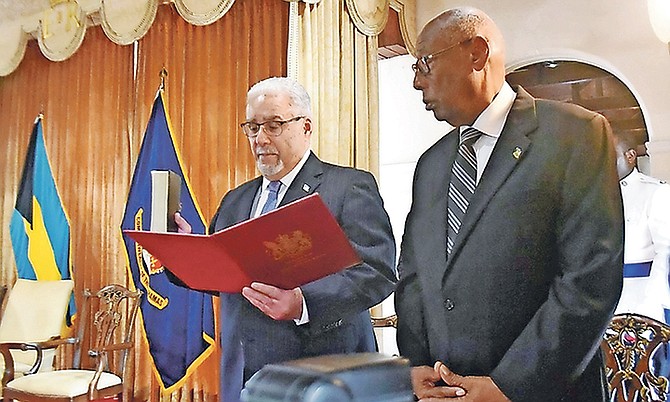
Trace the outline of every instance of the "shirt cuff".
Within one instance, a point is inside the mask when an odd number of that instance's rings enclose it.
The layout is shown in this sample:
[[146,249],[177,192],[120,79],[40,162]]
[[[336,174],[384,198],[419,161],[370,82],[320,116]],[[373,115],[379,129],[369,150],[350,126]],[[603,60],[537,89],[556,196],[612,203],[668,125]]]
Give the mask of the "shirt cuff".
[[306,303],[304,296],[302,298],[302,313],[300,318],[298,319],[294,319],[295,324],[298,325],[303,325],[307,323],[309,323],[309,316]]

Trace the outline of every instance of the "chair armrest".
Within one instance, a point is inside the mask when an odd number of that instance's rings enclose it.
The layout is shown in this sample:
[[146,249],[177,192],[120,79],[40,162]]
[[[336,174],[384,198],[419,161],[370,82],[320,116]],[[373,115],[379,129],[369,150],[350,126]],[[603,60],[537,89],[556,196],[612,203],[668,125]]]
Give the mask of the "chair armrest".
[[397,328],[397,315],[393,314],[393,315],[382,317],[371,317],[371,320],[373,327],[377,328],[390,327]]
[[92,349],[87,352],[90,357],[96,358],[109,351],[113,351],[129,349],[133,347],[132,343],[127,342],[125,343],[120,343],[108,345],[100,349]]
[[[15,374],[14,361],[12,356],[10,350],[21,350],[26,351],[31,349],[37,351],[37,347],[33,344],[29,343],[11,342],[0,343],[0,353],[3,357],[4,361],[4,369],[1,382],[3,389],[9,381],[14,379]],[[38,359],[41,363],[41,357],[38,351]]]
[[30,370],[25,373],[27,375],[36,373],[40,368],[43,356],[43,350],[54,349],[62,345],[71,344],[76,344],[79,340],[75,338],[62,338],[59,336],[53,336],[46,341],[38,342],[34,342],[28,343],[36,350],[37,354],[36,362],[33,365]]
[[45,341],[37,342],[8,342],[0,343],[0,353],[4,357],[5,367],[2,378],[3,389],[5,384],[15,378],[15,369],[13,357],[10,350],[19,350],[23,351],[34,350],[36,354],[35,362],[31,368],[23,374],[28,375],[36,373],[39,369],[42,363],[44,350],[54,349],[63,344],[74,344],[78,342],[76,338],[60,338],[60,336],[54,336]]

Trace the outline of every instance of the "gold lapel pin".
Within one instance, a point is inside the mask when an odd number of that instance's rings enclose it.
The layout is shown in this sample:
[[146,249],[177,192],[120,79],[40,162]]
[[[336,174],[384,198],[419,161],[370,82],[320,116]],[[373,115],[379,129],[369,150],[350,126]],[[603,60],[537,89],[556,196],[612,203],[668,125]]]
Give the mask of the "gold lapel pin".
[[514,150],[512,154],[515,159],[519,159],[521,156],[523,152],[521,148],[517,146]]

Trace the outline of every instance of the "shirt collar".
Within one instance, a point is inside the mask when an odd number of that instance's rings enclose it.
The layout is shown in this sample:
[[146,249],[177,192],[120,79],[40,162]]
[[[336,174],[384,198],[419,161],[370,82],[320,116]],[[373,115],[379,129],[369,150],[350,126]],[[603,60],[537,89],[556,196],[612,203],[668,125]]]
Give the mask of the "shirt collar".
[[[485,135],[496,138],[500,136],[509,113],[516,97],[516,93],[507,82],[504,82],[502,88],[487,107],[476,119],[472,126]],[[468,126],[460,126],[460,133]]]
[[629,174],[620,179],[620,185],[624,185],[623,186],[627,185],[627,180],[637,179],[641,174],[638,170],[637,167],[633,167],[633,168]]
[[[291,184],[299,172],[306,162],[310,155],[311,149],[308,148],[305,153],[295,167],[279,180],[282,184],[280,191],[287,189]],[[270,180],[263,176],[262,189],[266,190],[268,185],[270,184]]]

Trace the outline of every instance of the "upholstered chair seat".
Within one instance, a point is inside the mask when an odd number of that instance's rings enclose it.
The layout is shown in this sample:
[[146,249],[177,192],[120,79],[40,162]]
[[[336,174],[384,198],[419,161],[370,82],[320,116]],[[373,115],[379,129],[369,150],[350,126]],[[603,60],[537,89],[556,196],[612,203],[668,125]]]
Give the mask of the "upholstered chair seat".
[[[18,389],[32,394],[65,397],[73,397],[87,394],[89,385],[95,375],[95,371],[89,370],[79,370],[72,369],[68,370],[61,370],[44,373],[37,376],[27,376],[21,377],[9,382],[6,386]],[[97,387],[98,391],[114,386],[121,385],[122,381],[120,377],[112,373],[106,372],[102,372]]]

